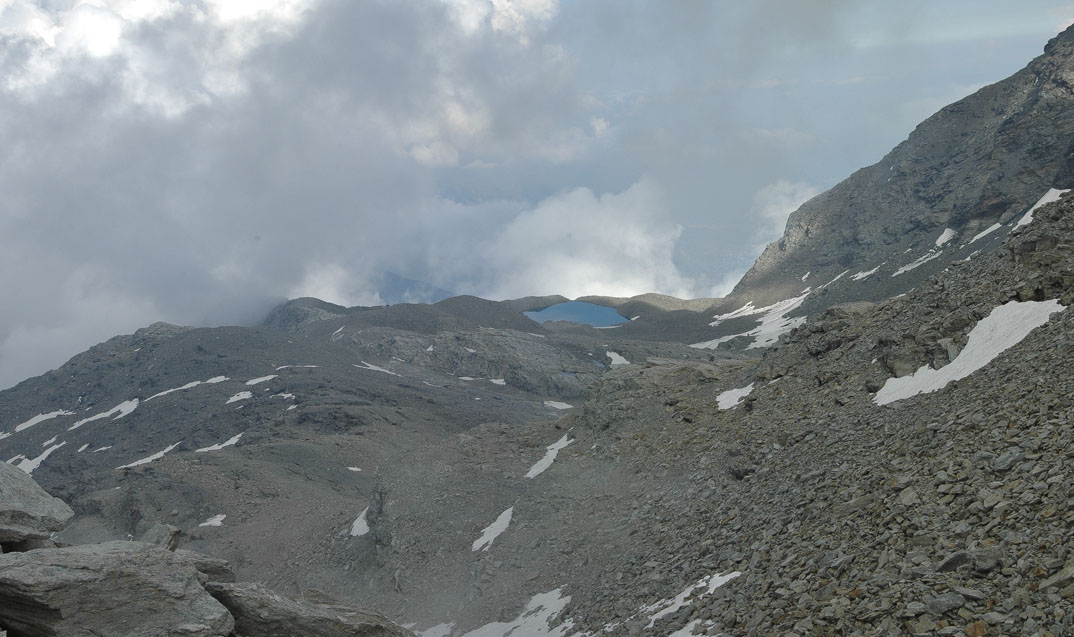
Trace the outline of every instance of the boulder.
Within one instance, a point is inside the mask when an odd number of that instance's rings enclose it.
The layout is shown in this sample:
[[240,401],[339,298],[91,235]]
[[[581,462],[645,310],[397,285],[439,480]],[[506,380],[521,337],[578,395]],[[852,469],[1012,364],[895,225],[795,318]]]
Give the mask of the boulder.
[[142,543],[117,541],[107,543],[0,555],[0,625],[24,637],[52,636],[89,637],[99,635],[122,637],[225,637],[233,630],[234,622],[228,611],[202,588],[197,571],[190,563],[166,550]]
[[201,575],[200,579],[204,582],[209,581],[226,583],[235,581],[235,574],[229,562],[225,560],[208,556],[194,551],[179,549],[174,551],[175,558],[187,563],[198,571]]
[[73,515],[72,509],[62,501],[48,494],[26,473],[15,466],[0,462],[0,542],[5,544],[38,538],[48,538],[52,533],[61,529]]
[[230,611],[235,619],[236,634],[242,637],[290,637],[297,634],[306,637],[413,637],[413,633],[397,625],[378,613],[350,608],[320,594],[298,599],[288,598],[258,584],[248,583],[239,584],[209,583],[205,588]]
[[168,550],[173,551],[178,547],[181,536],[181,529],[170,524],[156,523],[141,538],[142,542],[155,545]]

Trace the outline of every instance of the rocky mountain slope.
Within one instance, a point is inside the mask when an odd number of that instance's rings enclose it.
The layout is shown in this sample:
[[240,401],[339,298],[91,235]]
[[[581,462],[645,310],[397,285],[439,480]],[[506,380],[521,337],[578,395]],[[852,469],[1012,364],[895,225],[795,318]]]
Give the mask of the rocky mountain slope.
[[1074,31],[1066,31],[1024,71],[935,115],[876,167],[865,169],[792,216],[784,246],[771,248],[731,298],[713,304],[649,295],[632,299],[591,299],[637,318],[612,329],[532,322],[521,313],[565,300],[551,296],[496,303],[470,297],[378,308],[345,308],[309,298],[285,302],[258,328],[191,329],[159,324],[96,346],[55,371],[0,393],[0,460],[21,469],[71,505],[76,515],[54,539],[75,545],[138,538],[165,522],[181,530],[180,546],[230,561],[238,577],[296,596],[313,589],[380,612],[424,637],[512,635],[1010,635],[1074,635],[1074,563],[1068,550],[1071,522],[1072,377],[1069,366],[1074,330],[1074,197],[1068,196],[1067,105]]

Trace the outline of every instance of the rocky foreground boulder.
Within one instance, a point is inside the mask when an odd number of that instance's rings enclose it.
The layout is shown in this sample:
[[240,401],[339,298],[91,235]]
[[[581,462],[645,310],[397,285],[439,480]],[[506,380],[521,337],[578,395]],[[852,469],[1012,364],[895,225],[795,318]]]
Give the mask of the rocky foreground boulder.
[[60,530],[73,515],[72,509],[63,501],[48,494],[24,471],[12,465],[0,462],[0,545],[35,539],[47,538],[54,532]]
[[46,538],[74,515],[67,505],[46,493],[23,470],[0,462],[0,533],[6,553],[0,554],[0,637],[10,632],[21,637],[89,637],[103,635],[127,637],[254,637],[292,635],[335,637],[403,637],[413,634],[376,613],[350,608],[318,595],[308,599],[292,600],[254,583],[233,584],[234,574],[227,562],[191,551],[177,550],[178,529],[164,525],[153,527],[146,537],[149,542],[116,541],[58,548]]
[[290,599],[258,584],[250,583],[231,584],[225,583],[210,583],[206,589],[225,606],[235,618],[237,634],[246,637],[290,637],[294,635],[322,635],[326,637],[404,637],[412,633],[394,625],[381,615],[372,612],[353,609],[320,595],[308,595],[300,599]]
[[193,637],[227,636],[234,627],[234,621],[227,609],[206,592],[193,565],[169,551],[138,542],[115,541],[101,544],[3,554],[0,558],[0,624],[27,637],[66,635],[74,637],[101,635],[181,635]]

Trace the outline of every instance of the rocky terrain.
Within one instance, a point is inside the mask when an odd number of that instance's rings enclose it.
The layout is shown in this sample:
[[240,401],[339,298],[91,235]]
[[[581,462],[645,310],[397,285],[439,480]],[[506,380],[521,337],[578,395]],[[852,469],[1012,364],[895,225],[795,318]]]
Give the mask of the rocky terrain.
[[141,542],[120,541],[63,547],[50,539],[74,514],[63,502],[45,493],[24,471],[7,464],[0,464],[0,546],[0,624],[14,637],[112,635],[130,637],[156,637],[175,634],[196,637],[249,637],[306,635],[312,637],[403,637],[413,634],[373,612],[346,607],[324,595],[290,599],[256,584],[234,583],[234,574],[226,562],[193,552],[176,549],[179,528],[160,524],[151,528]]
[[[0,457],[70,504],[74,514],[46,497],[48,535],[18,535],[22,519],[0,513],[0,545],[20,581],[64,558],[143,571],[165,562],[186,577],[168,590],[213,602],[200,624],[227,634],[227,620],[256,622],[263,612],[365,621],[326,596],[373,609],[422,637],[509,635],[1073,635],[1074,559],[1066,545],[1073,519],[1070,355],[1074,349],[1074,211],[1067,147],[1074,31],[1066,31],[1023,71],[936,114],[878,165],[862,170],[791,217],[784,241],[771,247],[729,299],[682,301],[654,294],[628,299],[588,297],[634,319],[608,330],[567,323],[536,324],[522,313],[566,300],[548,296],[498,302],[460,296],[434,303],[348,309],[311,298],[284,302],[257,328],[194,329],[158,324],[96,346],[54,371],[0,393]],[[0,613],[0,628],[20,636],[27,627]],[[224,559],[244,586],[219,582]],[[250,634],[276,634],[259,623]]]

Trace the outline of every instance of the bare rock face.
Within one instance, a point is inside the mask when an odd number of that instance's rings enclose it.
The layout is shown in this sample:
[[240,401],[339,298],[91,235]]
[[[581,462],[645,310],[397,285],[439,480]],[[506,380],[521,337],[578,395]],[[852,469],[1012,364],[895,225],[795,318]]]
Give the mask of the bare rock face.
[[100,544],[0,555],[0,625],[24,637],[51,636],[89,637],[99,635],[130,637],[182,636],[187,637],[225,637],[231,633],[235,623],[228,611],[202,588],[197,570],[187,561],[166,550],[142,543],[117,541]]
[[60,530],[73,515],[72,509],[62,501],[48,494],[27,474],[17,467],[4,463],[0,463],[0,543],[20,542],[31,539],[48,538],[52,532]]
[[323,596],[290,599],[260,585],[251,583],[232,584],[210,583],[205,586],[234,616],[237,634],[243,637],[289,637],[296,635],[311,637],[412,637],[412,633],[400,627],[378,613],[350,608]]

